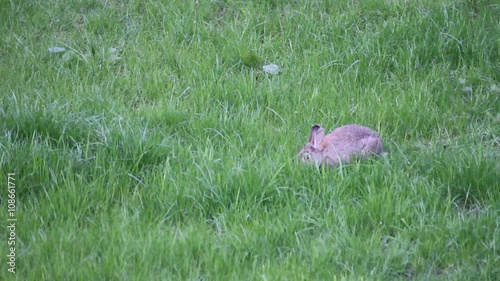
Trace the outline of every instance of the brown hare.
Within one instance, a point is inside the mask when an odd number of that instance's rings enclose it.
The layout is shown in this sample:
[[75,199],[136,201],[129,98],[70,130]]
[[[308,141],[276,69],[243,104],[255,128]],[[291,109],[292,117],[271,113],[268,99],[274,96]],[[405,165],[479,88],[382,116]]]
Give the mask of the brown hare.
[[298,157],[301,162],[318,166],[324,165],[327,166],[336,166],[340,163],[345,164],[349,163],[351,158],[366,158],[372,155],[379,155],[383,153],[383,147],[381,137],[374,131],[366,127],[354,124],[339,127],[329,134],[325,136],[324,129],[319,124],[312,127],[308,143],[298,152]]

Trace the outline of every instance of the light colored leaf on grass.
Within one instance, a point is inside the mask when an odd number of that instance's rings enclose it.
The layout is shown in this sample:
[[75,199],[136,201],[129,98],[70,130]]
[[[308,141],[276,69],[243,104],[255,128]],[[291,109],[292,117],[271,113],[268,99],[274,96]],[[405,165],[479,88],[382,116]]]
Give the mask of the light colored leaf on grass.
[[51,53],[56,53],[65,52],[66,50],[66,48],[62,47],[49,47],[48,50]]

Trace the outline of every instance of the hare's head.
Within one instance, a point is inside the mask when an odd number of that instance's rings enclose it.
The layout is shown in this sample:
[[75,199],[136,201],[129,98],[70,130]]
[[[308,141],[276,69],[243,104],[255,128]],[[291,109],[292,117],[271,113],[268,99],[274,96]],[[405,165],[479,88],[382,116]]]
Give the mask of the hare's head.
[[302,148],[298,154],[298,158],[302,163],[309,164],[314,164],[319,167],[323,161],[323,148],[319,147],[324,137],[324,129],[318,125],[314,125],[311,129],[311,131],[308,143]]

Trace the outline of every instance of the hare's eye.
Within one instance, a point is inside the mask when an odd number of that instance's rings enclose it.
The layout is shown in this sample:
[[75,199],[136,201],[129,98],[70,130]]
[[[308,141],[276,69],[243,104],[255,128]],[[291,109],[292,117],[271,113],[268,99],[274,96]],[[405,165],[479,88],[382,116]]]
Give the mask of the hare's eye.
[[310,158],[311,158],[309,154],[305,154],[307,155],[304,155],[304,160],[310,160]]

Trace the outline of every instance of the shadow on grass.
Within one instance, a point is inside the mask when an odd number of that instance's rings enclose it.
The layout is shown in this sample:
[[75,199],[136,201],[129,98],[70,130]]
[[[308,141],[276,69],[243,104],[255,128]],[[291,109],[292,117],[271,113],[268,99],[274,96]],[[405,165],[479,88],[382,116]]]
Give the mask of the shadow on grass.
[[482,205],[487,204],[496,198],[498,199],[500,172],[499,161],[498,156],[493,153],[488,153],[484,147],[478,146],[473,147],[450,147],[446,148],[438,147],[431,147],[425,150],[421,149],[414,161],[413,166],[414,172],[421,174],[437,182],[443,187],[442,194],[446,197],[452,198],[455,203],[466,208],[472,207],[478,203]]

